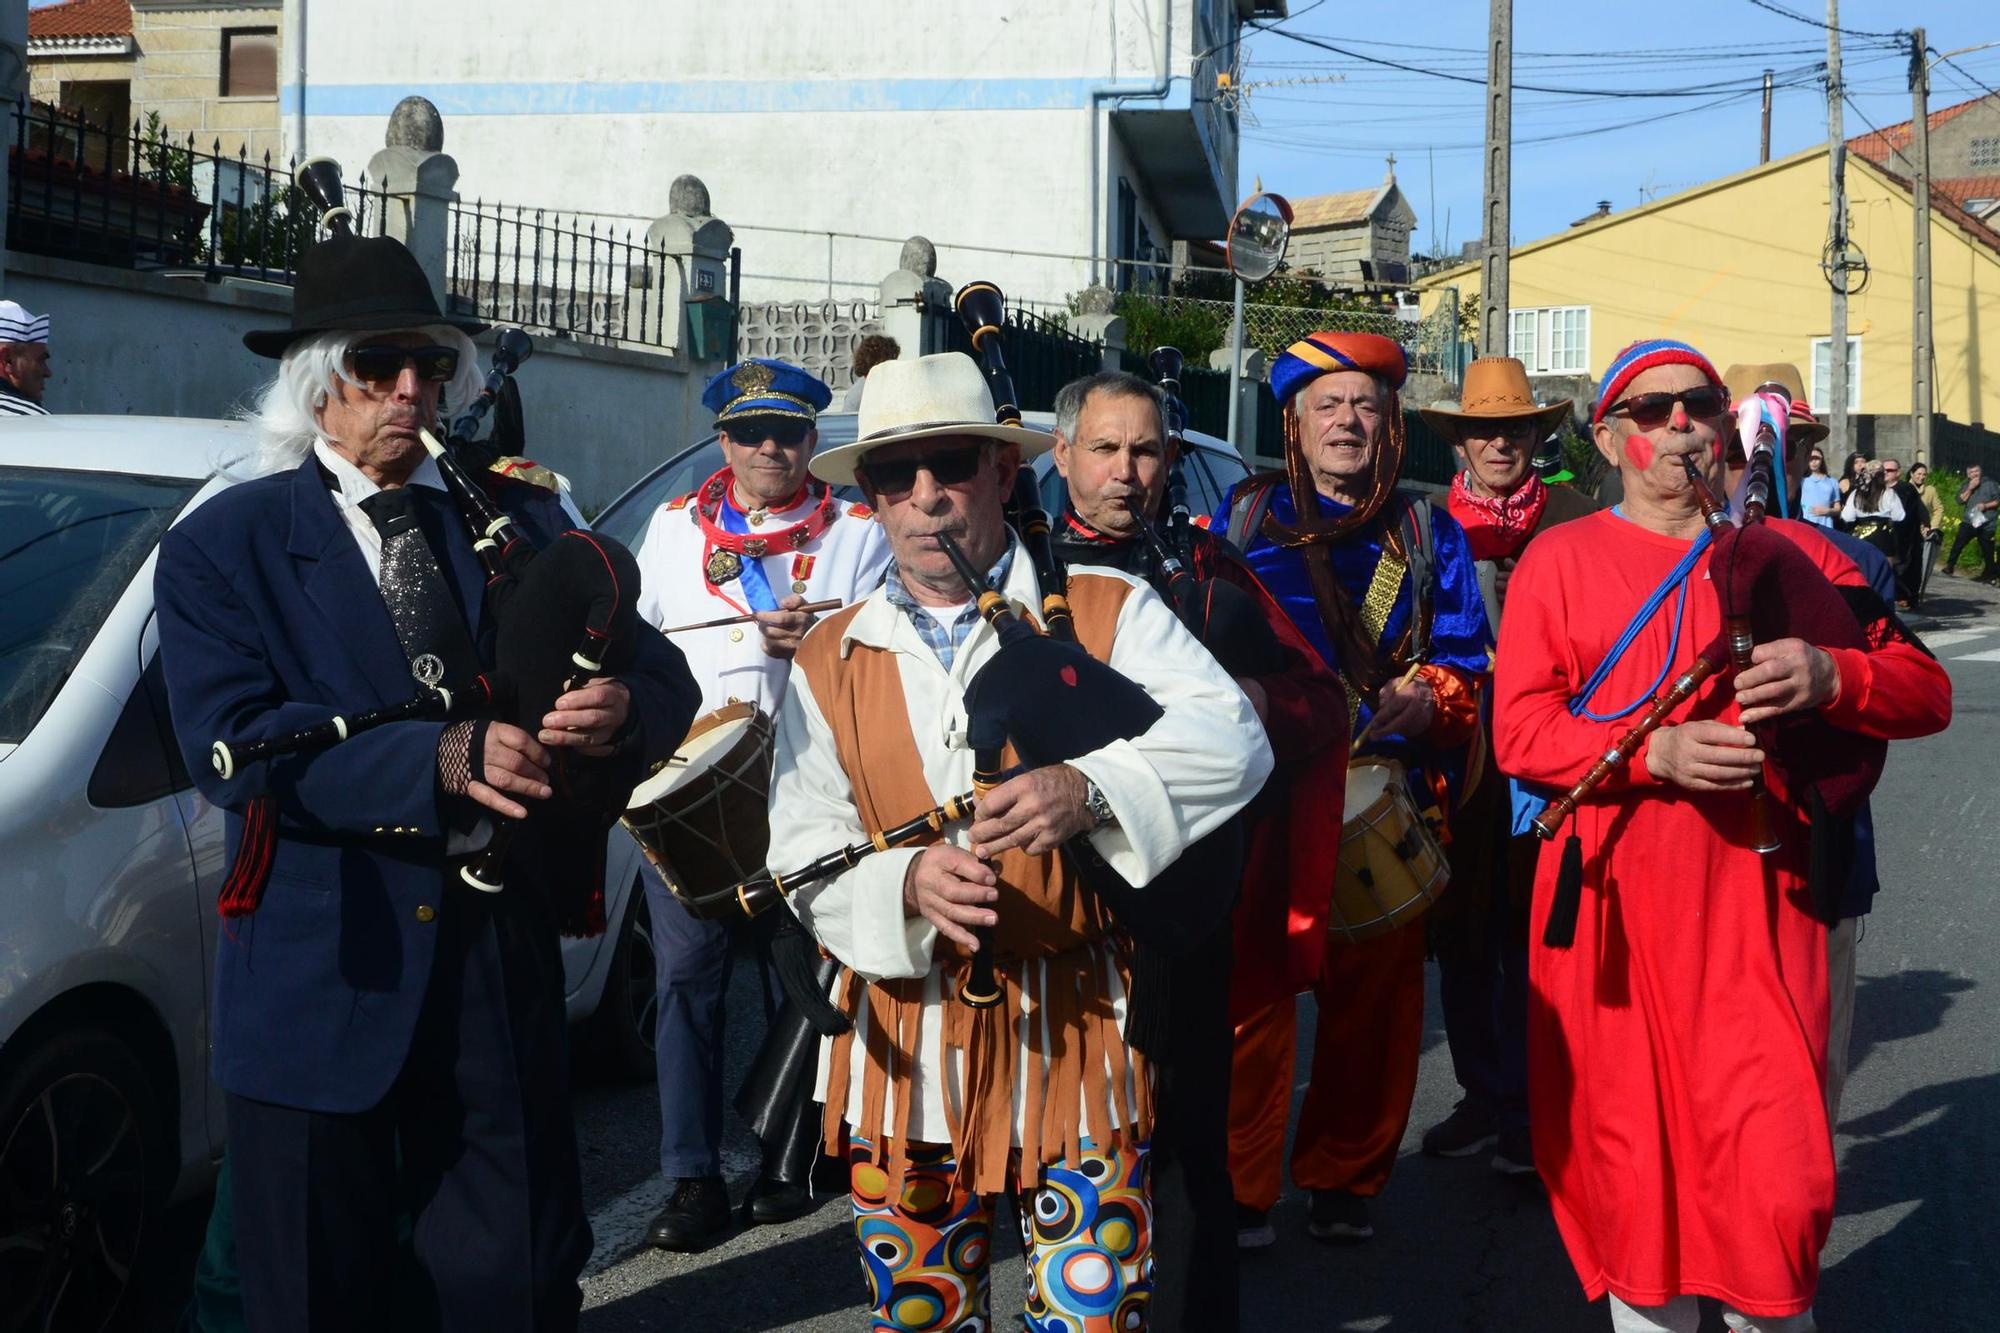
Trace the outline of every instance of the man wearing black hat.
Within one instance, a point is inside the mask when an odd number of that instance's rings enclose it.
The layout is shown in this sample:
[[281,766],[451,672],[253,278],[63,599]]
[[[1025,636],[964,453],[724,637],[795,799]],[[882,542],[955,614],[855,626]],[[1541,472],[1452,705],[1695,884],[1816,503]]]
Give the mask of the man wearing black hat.
[[[554,867],[601,864],[602,845],[571,845],[530,825],[510,844],[508,888],[488,895],[460,883],[461,861],[491,841],[495,817],[520,818],[550,794],[551,753],[567,746],[632,774],[669,753],[693,714],[697,691],[677,653],[642,625],[632,667],[559,696],[536,735],[501,721],[397,721],[321,750],[254,763],[219,779],[207,759],[211,740],[258,738],[410,699],[417,685],[490,671],[495,629],[470,537],[418,435],[478,390],[469,325],[441,315],[422,270],[397,241],[336,236],[306,252],[298,266],[293,327],[245,335],[250,349],[281,361],[257,408],[260,476],[214,497],[167,534],[155,576],[163,660],[179,742],[205,796],[224,809],[232,855],[219,902],[227,923],[216,956],[213,1068],[227,1095],[231,1177],[245,1313],[255,1330],[375,1328],[400,1320],[485,1330],[574,1328],[590,1239],[582,1204],[564,1061],[563,997],[556,935],[589,905],[556,901]],[[536,541],[570,526],[553,497],[534,485],[493,481],[490,496]],[[413,1220],[416,1290],[386,1284],[399,1213]]]

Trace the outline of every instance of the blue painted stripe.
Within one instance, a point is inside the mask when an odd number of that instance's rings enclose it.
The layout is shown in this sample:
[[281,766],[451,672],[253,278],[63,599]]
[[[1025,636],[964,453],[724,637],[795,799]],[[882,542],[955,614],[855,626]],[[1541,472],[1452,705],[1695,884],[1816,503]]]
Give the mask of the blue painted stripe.
[[[304,92],[311,116],[387,116],[401,99],[412,94],[428,98],[445,116],[743,114],[1084,109],[1108,86],[1093,78],[964,79],[890,78],[886,79],[781,81],[736,80],[612,83],[519,82],[411,84],[307,83]],[[1177,76],[1164,97],[1129,97],[1123,105],[1169,110],[1191,107],[1191,81]],[[286,115],[300,115],[300,87],[288,84],[280,91]]]

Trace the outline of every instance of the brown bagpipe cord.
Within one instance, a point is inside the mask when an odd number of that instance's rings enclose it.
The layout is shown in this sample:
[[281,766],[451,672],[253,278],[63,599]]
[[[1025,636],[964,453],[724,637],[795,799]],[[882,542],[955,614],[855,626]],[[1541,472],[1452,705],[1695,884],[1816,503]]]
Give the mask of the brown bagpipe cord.
[[[1376,648],[1332,569],[1329,547],[1346,539],[1376,519],[1392,497],[1406,453],[1406,432],[1399,394],[1393,389],[1386,392],[1386,423],[1366,497],[1347,514],[1330,519],[1319,516],[1319,499],[1304,452],[1297,419],[1289,404],[1281,407],[1286,475],[1298,520],[1287,526],[1268,513],[1262,525],[1262,533],[1276,545],[1302,551],[1321,622],[1351,688],[1372,691],[1385,677],[1376,664]],[[1382,533],[1383,549],[1407,566],[1410,562],[1401,523],[1386,523]]]

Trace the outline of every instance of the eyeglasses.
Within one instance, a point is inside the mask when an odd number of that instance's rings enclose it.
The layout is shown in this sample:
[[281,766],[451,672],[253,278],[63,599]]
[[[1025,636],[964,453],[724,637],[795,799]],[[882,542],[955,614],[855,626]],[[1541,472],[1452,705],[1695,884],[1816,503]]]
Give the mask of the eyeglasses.
[[435,345],[412,348],[393,345],[373,345],[354,348],[349,356],[349,367],[355,377],[366,384],[379,385],[392,382],[398,378],[405,366],[413,366],[420,381],[445,384],[456,375],[460,355],[456,349]]
[[1722,415],[1730,404],[1725,390],[1710,386],[1679,392],[1657,392],[1638,395],[1619,401],[1606,410],[1606,414],[1627,416],[1638,430],[1652,430],[1666,423],[1670,419],[1675,402],[1682,404],[1691,418],[1709,419]]
[[859,469],[876,492],[885,497],[900,498],[914,490],[918,469],[928,471],[938,486],[964,485],[977,474],[984,460],[985,445],[972,445],[963,447],[907,457],[885,462],[864,459]]
[[731,443],[741,446],[756,446],[767,440],[787,449],[804,444],[813,424],[800,420],[780,417],[740,419],[721,426],[721,432]]

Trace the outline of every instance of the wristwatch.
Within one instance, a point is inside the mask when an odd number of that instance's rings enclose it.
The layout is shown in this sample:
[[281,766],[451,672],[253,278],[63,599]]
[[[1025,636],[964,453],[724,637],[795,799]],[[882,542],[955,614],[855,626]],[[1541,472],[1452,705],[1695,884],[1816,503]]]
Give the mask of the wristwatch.
[[1085,809],[1093,816],[1095,828],[1101,828],[1115,824],[1117,820],[1108,799],[1095,781],[1086,777]]

